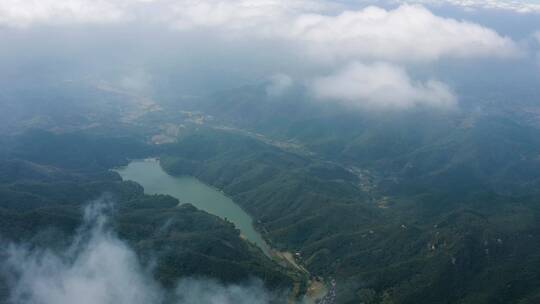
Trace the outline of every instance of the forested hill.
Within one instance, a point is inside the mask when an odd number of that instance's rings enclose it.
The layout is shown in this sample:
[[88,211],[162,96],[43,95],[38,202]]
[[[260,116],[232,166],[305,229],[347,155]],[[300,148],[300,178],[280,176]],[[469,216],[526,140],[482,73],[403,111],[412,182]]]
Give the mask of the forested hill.
[[301,261],[313,274],[337,278],[337,295],[339,303],[377,303],[384,300],[396,303],[532,303],[539,299],[540,261],[536,253],[540,250],[539,207],[535,196],[506,196],[488,191],[477,191],[473,194],[450,196],[436,189],[418,194],[390,193],[371,186],[365,172],[350,170],[334,163],[292,153],[235,132],[199,130],[181,138],[178,143],[170,145],[162,157],[162,166],[173,175],[189,174],[222,189],[257,219],[257,225],[275,247],[293,249],[301,254]]
[[[110,168],[126,164],[129,159],[159,156],[164,169],[172,175],[191,175],[222,190],[254,217],[257,228],[273,247],[299,254],[298,261],[313,275],[336,279],[337,302],[396,303],[536,303],[539,294],[540,242],[538,180],[538,142],[536,125],[498,111],[481,115],[461,112],[441,114],[414,110],[404,113],[371,115],[299,101],[290,112],[264,110],[285,107],[291,100],[264,100],[244,89],[229,98],[221,98],[223,113],[186,112],[176,107],[143,115],[133,124],[120,124],[110,131],[97,127],[82,131],[67,130],[54,132],[34,130],[1,137],[0,187],[5,235],[29,238],[42,227],[61,226],[54,229],[69,235],[80,224],[80,206],[106,192],[113,193],[119,210],[116,221],[120,236],[134,246],[142,257],[152,248],[171,242],[179,242],[178,258],[167,259],[163,269],[177,269],[156,272],[162,283],[169,284],[180,276],[192,273],[215,276],[229,282],[251,276],[261,277],[270,286],[289,286],[293,278],[240,238],[238,232],[227,223],[192,208],[171,208],[171,197],[146,197],[138,185],[124,182]],[[196,220],[201,226],[179,226],[182,235],[157,243],[152,233],[170,216]],[[259,113],[258,119],[244,119],[235,107]],[[140,227],[132,228],[132,221],[141,223]],[[160,208],[147,208],[148,204],[158,204]]]
[[[285,270],[270,260],[256,247],[240,238],[239,232],[232,224],[187,204],[178,207],[178,200],[165,195],[145,195],[141,186],[132,182],[122,181],[119,175],[108,168],[126,164],[127,158],[147,156],[151,148],[131,138],[107,138],[84,134],[54,134],[39,131],[28,133],[10,140],[13,144],[5,157],[0,160],[0,236],[3,243],[24,244],[62,252],[72,240],[82,222],[82,212],[84,207],[94,200],[103,200],[112,205],[111,221],[112,229],[134,249],[144,264],[153,263],[154,277],[165,287],[173,288],[178,279],[188,277],[207,277],[226,283],[241,283],[255,277],[261,279],[270,290],[285,291],[291,288],[292,280]],[[8,290],[6,281],[1,280],[1,302],[7,298]]]

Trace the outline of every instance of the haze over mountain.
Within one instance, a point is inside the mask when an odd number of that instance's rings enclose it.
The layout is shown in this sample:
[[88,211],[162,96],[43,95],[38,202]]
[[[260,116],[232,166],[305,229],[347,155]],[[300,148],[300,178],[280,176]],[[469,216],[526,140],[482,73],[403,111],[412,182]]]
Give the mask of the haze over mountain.
[[[0,0],[0,255],[0,303],[68,303],[84,298],[90,303],[532,303],[540,300],[540,1],[325,0]],[[235,219],[197,209],[205,204],[153,192],[136,183],[150,179],[123,180],[118,168],[146,159],[155,162],[157,173],[170,176],[171,185],[156,185],[182,191],[177,176],[207,185],[213,196],[197,193],[190,200],[221,196],[219,201],[233,201],[252,219],[257,243],[250,238]]]

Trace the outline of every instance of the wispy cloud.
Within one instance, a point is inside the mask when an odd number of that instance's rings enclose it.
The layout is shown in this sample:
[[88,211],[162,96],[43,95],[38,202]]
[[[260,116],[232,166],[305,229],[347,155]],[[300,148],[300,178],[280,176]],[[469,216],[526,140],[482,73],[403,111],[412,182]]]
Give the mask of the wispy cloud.
[[510,38],[501,36],[494,31],[474,23],[436,16],[428,10],[420,6],[404,5],[392,10],[388,10],[372,6],[358,11],[346,11],[336,16],[310,15],[299,16],[292,28],[292,36],[308,43],[309,50],[319,57],[325,57],[346,59],[355,58],[401,61],[433,61],[445,57],[461,58],[482,57],[512,57],[519,53],[518,47]]
[[317,78],[310,84],[316,98],[342,101],[352,105],[374,109],[401,109],[419,105],[426,105],[439,108],[450,108],[456,105],[456,98],[450,89],[445,84],[431,79],[425,82],[413,81],[404,69],[387,63],[381,63],[365,64],[356,62],[328,76]]
[[164,303],[187,304],[230,304],[234,303],[257,304],[267,304],[270,298],[260,282],[255,282],[244,285],[223,285],[211,280],[187,278],[180,280],[175,291],[166,291],[154,280],[150,270],[143,267],[134,251],[108,228],[106,211],[109,209],[109,205],[100,200],[89,205],[85,210],[84,222],[71,246],[63,253],[56,253],[46,249],[32,249],[24,245],[10,245],[6,252],[7,257],[2,264],[3,273],[10,281],[10,297],[8,303],[19,304],[70,304],[74,303],[87,304],[159,304]]
[[[335,100],[350,101],[350,94],[330,94],[331,90],[322,90],[322,83],[332,82],[338,87],[347,87],[352,83],[365,82],[364,87],[371,87],[377,80],[340,70],[344,66],[359,68],[357,62],[368,64],[363,68],[381,66],[374,61],[394,67],[392,75],[402,75],[393,86],[409,92],[398,101],[403,105],[450,104],[456,100],[448,86],[436,80],[414,81],[406,74],[411,65],[425,66],[445,60],[489,59],[513,60],[527,53],[520,44],[488,27],[469,21],[455,19],[435,14],[422,5],[404,4],[393,8],[352,4],[346,1],[310,0],[289,1],[281,0],[92,0],[43,1],[7,0],[0,2],[0,26],[19,29],[30,29],[48,25],[55,29],[84,24],[86,29],[96,25],[100,28],[114,24],[122,28],[122,34],[130,33],[130,28],[136,28],[135,36],[142,32],[141,28],[147,28],[149,32],[167,33],[167,44],[176,38],[182,47],[170,52],[174,58],[168,58],[168,63],[183,62],[177,65],[187,73],[201,70],[205,62],[227,75],[248,69],[259,72],[263,68],[272,81],[267,90],[268,96],[278,96],[292,81],[284,74],[292,75],[300,82],[316,78],[318,96],[325,96]],[[149,84],[152,78],[150,74],[135,74],[121,81],[123,86],[137,90]],[[157,52],[159,58],[164,51],[151,36],[140,51]],[[141,66],[145,60],[130,59],[123,52],[118,58]],[[361,99],[384,104],[390,103],[378,97]],[[215,74],[198,76],[202,79],[215,78]],[[328,72],[335,77],[320,77]],[[189,81],[195,78],[190,75],[183,78]],[[291,67],[286,64],[280,62],[292,62]],[[110,42],[116,39],[108,37]]]
[[393,2],[402,3],[414,3],[437,6],[448,5],[460,7],[471,10],[495,10],[510,11],[515,13],[524,14],[532,13],[536,14],[540,13],[540,3],[524,0],[396,0]]
[[281,73],[277,73],[279,74],[272,75],[269,80],[269,84],[266,87],[266,93],[271,96],[279,96],[281,95],[288,89],[293,85],[293,78],[288,75]]
[[534,44],[533,48],[535,53],[536,61],[539,67],[540,67],[540,31],[536,31],[536,32],[532,34],[532,39],[534,40]]
[[93,1],[79,0],[66,0],[62,1],[50,0],[4,0],[0,2],[0,25],[18,27],[26,27],[37,24],[39,25],[48,24],[67,24],[88,23],[97,24],[114,23],[126,20],[128,17],[128,12],[125,7],[116,1],[97,0]]
[[517,45],[509,38],[501,36],[494,31],[474,23],[436,16],[421,6],[404,5],[392,10],[372,6],[357,10],[342,6],[338,7],[327,1],[304,0],[291,2],[282,0],[239,0],[219,1],[211,0],[193,1],[189,0],[171,1],[164,0],[144,1],[126,1],[122,0],[102,1],[77,0],[61,1],[30,1],[8,0],[0,3],[0,24],[15,26],[36,24],[125,22],[130,21],[138,23],[161,24],[183,31],[210,29],[223,35],[234,35],[246,38],[278,39],[290,42],[300,42],[317,60],[328,59],[368,58],[405,61],[430,61],[445,57],[470,57],[487,56],[506,57],[515,55],[518,51]]

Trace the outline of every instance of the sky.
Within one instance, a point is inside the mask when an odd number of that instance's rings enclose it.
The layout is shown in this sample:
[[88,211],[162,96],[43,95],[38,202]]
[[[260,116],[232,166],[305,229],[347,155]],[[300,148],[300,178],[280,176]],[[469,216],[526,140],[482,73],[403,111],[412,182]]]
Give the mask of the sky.
[[[306,88],[313,100],[342,103],[367,109],[402,109],[421,106],[442,109],[452,109],[460,105],[459,75],[467,76],[468,70],[454,67],[475,65],[478,72],[485,65],[502,67],[497,73],[504,73],[508,66],[526,68],[515,73],[526,75],[537,72],[540,61],[539,21],[540,5],[539,1],[475,0],[391,0],[387,1],[349,0],[336,1],[316,0],[45,0],[0,0],[0,36],[6,45],[0,52],[0,66],[5,72],[1,77],[14,79],[28,76],[59,79],[85,79],[104,80],[133,91],[151,95],[161,91],[171,90],[180,95],[228,88],[255,81],[268,80],[267,94],[277,97],[295,84]],[[457,76],[453,78],[440,66],[450,66]]]

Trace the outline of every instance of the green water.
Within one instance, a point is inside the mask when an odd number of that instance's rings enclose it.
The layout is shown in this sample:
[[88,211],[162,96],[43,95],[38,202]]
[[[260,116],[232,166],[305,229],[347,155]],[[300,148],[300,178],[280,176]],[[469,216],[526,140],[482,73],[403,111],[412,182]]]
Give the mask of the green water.
[[126,167],[114,170],[121,175],[124,180],[131,180],[136,182],[143,186],[146,194],[168,194],[180,200],[180,203],[190,203],[200,209],[232,222],[240,231],[243,237],[260,247],[265,254],[269,255],[269,247],[252,225],[252,218],[228,197],[218,190],[203,183],[197,179],[189,176],[175,177],[168,174],[162,169],[157,160],[153,159],[131,161]]

